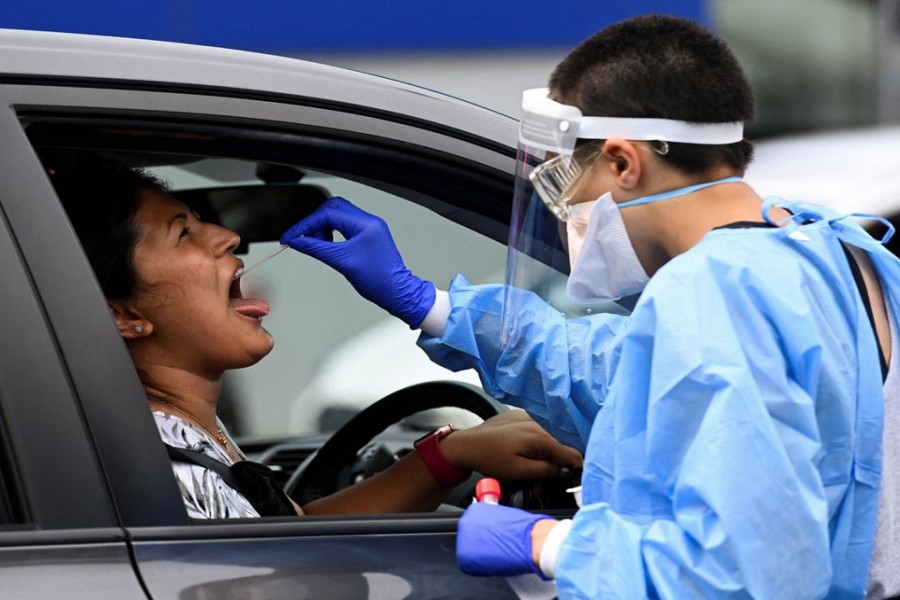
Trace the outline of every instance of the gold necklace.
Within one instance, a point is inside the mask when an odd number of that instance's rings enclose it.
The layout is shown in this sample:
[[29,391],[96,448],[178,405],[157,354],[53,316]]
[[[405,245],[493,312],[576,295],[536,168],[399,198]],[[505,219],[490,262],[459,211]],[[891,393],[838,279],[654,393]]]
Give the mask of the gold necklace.
[[216,439],[225,450],[230,455],[228,441],[221,427],[216,426],[216,433],[212,431],[193,415],[169,402],[153,395],[152,399],[188,417],[190,420],[198,425],[214,439]]

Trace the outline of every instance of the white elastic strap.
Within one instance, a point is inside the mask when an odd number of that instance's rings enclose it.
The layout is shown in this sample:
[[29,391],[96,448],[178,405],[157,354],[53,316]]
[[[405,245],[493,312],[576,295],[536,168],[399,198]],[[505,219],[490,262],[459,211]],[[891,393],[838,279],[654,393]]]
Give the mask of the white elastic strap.
[[539,567],[544,576],[550,579],[555,578],[555,570],[561,548],[564,540],[570,531],[573,524],[572,519],[565,519],[558,522],[551,530],[546,537],[540,552],[539,563]]
[[436,289],[435,301],[432,307],[426,315],[419,327],[425,333],[433,337],[440,337],[443,333],[451,310],[451,306],[449,298],[449,293],[440,289]]
[[618,138],[641,141],[662,141],[711,145],[723,145],[737,142],[743,140],[743,122],[707,123],[698,123],[665,119],[647,118],[598,117],[589,116],[580,118],[578,126],[578,138],[589,139],[601,139]]

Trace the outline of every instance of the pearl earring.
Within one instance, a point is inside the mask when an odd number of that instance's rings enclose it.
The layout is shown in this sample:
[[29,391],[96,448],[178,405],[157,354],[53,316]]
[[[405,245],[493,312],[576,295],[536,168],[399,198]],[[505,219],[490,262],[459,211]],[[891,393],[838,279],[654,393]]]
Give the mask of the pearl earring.
[[139,324],[134,326],[134,331],[136,334],[140,334],[143,333],[144,329],[142,325]]

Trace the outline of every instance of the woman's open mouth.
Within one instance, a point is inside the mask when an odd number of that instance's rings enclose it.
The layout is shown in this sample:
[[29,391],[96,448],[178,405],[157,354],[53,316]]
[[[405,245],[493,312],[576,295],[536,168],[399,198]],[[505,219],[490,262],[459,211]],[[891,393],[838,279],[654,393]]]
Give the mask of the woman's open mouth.
[[244,316],[259,319],[269,314],[270,310],[268,303],[261,299],[257,298],[244,298],[241,289],[240,284],[241,278],[233,280],[229,288],[229,304],[233,310]]

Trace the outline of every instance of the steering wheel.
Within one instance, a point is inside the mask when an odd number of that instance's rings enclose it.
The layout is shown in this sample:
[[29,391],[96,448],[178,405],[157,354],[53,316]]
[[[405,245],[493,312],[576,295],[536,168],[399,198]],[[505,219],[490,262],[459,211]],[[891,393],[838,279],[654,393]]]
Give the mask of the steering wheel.
[[301,506],[337,491],[340,473],[355,461],[360,450],[376,436],[392,425],[409,416],[425,410],[442,407],[457,407],[471,412],[485,420],[509,409],[496,401],[478,387],[460,382],[436,381],[413,385],[394,392],[379,400],[356,415],[329,438],[307,463],[296,470],[285,485],[285,492]]

